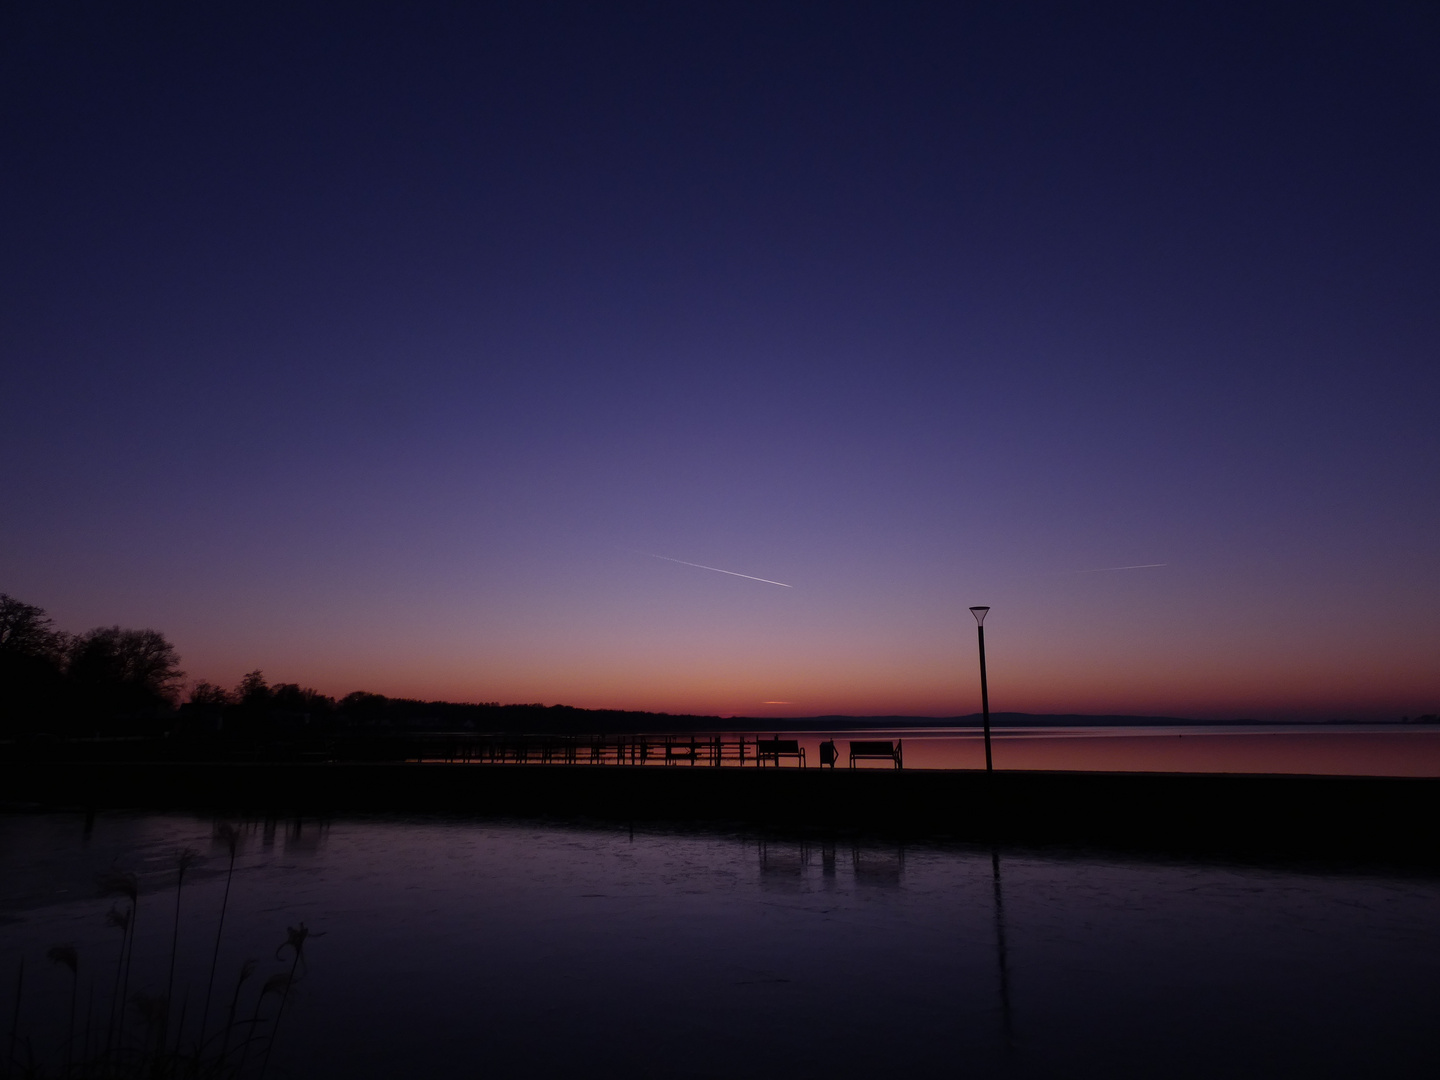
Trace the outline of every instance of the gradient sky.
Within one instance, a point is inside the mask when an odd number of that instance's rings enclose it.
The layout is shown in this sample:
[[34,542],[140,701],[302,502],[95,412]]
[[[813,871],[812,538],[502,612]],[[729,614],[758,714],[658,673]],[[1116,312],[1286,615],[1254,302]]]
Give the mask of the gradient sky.
[[[855,713],[954,714],[978,709],[971,604],[985,604],[993,707],[1018,711],[1159,713],[1208,718],[1394,717],[1440,710],[1440,15],[1434,4],[522,4],[6,5],[0,13],[0,590],[45,607],[66,630],[113,623],[164,630],[192,676],[232,685],[249,668],[326,691],[774,716]],[[654,554],[791,584],[789,589],[649,557]]]

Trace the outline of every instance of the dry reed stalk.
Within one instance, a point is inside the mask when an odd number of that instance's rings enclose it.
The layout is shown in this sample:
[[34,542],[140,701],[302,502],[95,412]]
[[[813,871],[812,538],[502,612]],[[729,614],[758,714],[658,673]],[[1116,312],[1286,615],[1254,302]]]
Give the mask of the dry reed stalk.
[[238,831],[228,823],[223,823],[217,830],[217,837],[228,846],[229,863],[214,947],[205,1000],[200,1027],[199,1041],[202,1046],[206,1036],[206,1030],[224,925],[234,872],[238,840]]

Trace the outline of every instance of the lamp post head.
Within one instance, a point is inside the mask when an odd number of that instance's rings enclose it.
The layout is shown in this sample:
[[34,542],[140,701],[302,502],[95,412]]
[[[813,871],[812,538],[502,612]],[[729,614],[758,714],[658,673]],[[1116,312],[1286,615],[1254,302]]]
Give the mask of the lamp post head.
[[990,609],[988,606],[973,606],[969,609],[976,619],[978,625],[983,626],[983,622],[986,615]]

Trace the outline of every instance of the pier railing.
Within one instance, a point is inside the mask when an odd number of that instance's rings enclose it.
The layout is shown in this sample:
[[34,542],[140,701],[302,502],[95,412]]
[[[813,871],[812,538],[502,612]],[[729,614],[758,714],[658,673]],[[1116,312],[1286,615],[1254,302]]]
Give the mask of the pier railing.
[[[317,733],[249,733],[173,738],[68,738],[49,736],[23,741],[0,741],[0,761],[110,762],[141,761],[213,761],[291,763],[348,763],[415,762],[497,764],[752,767],[806,768],[806,749],[799,740],[751,734],[688,733],[572,734],[441,732],[376,733]],[[832,763],[838,755],[833,742],[822,745],[821,764]],[[895,766],[899,768],[899,740],[895,740]]]
[[[542,764],[735,766],[779,764],[776,758],[763,752],[770,740],[724,735],[650,735],[644,734],[593,736],[557,735],[429,735],[414,737],[407,760],[497,764]],[[803,754],[793,759],[796,765],[804,767]]]

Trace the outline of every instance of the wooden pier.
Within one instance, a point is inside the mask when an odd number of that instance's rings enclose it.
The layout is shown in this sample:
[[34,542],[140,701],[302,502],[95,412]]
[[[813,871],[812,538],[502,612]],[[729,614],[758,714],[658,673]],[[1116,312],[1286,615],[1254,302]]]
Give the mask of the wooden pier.
[[717,767],[776,766],[783,764],[806,768],[805,750],[793,739],[719,735],[666,735],[638,734],[609,736],[532,735],[428,735],[413,739],[402,760],[421,762],[564,765],[630,765],[681,764]]

